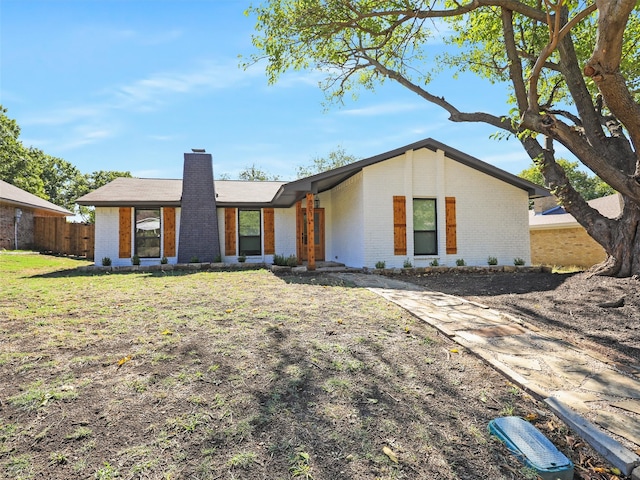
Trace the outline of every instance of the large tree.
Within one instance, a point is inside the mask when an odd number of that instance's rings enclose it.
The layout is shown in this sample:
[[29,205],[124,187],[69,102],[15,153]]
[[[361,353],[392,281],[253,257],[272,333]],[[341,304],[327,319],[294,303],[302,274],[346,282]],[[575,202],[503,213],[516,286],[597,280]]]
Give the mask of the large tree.
[[[263,5],[250,7],[248,13],[256,16],[257,22],[253,43],[259,49],[250,62],[266,58],[269,81],[274,82],[289,69],[319,69],[327,74],[323,87],[329,99],[339,99],[353,87],[372,88],[387,79],[396,81],[423,99],[445,109],[453,122],[483,122],[520,141],[530,158],[540,165],[546,181],[565,207],[606,251],[609,258],[595,270],[601,274],[623,276],[640,273],[640,107],[638,100],[640,57],[636,43],[640,32],[640,17],[635,0],[562,1],[540,0],[271,0]],[[507,106],[495,105],[495,111],[465,112],[456,107],[456,98],[445,98],[429,88],[432,76],[451,68],[474,73],[492,83],[504,83]],[[556,162],[554,143],[564,145],[579,160],[624,197],[624,211],[618,219],[608,219],[590,207],[570,183],[561,165]],[[450,48],[431,59],[427,40],[448,30],[451,34],[445,40]]]
[[46,200],[80,214],[86,219],[93,220],[93,209],[75,205],[75,199],[91,191],[104,185],[117,177],[131,177],[130,172],[110,171],[95,171],[89,174],[82,174],[74,165],[63,159],[51,156],[40,150],[33,147],[25,147],[19,138],[20,128],[15,120],[9,118],[6,114],[7,110],[0,105],[0,179]]

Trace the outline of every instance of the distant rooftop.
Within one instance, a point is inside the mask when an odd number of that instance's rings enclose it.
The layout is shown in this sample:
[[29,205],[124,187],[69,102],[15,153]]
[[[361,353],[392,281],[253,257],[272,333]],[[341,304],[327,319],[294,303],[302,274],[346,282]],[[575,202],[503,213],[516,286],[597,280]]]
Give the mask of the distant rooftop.
[[[577,221],[572,215],[568,213],[561,206],[557,205],[536,214],[534,210],[529,211],[529,223],[530,229],[557,228],[567,228],[579,225]],[[617,193],[588,201],[589,205],[597,210],[603,215],[609,218],[616,218],[622,211],[622,197]]]
[[7,182],[0,180],[0,203],[7,203],[13,205],[18,208],[22,207],[36,209],[44,210],[51,213],[63,216],[70,216],[74,214],[68,210],[21,189]]

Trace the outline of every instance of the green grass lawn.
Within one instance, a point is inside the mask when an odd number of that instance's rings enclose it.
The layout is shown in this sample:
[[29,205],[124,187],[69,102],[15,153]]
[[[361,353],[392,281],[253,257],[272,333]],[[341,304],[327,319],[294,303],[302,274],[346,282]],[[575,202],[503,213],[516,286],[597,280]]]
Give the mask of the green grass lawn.
[[307,283],[286,281],[265,270],[232,272],[79,273],[76,268],[89,262],[44,256],[0,254],[0,385],[0,478],[23,479],[149,479],[288,478],[320,479],[431,478],[446,479],[525,478],[529,474],[486,434],[487,421],[500,414],[525,414],[536,407],[532,400],[474,357],[404,311],[368,291],[306,278]]

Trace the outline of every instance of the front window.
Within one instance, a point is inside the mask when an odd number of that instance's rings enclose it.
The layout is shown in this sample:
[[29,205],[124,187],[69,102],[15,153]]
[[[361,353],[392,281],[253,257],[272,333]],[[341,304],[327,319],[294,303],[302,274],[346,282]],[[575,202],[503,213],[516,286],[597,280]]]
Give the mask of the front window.
[[437,254],[436,199],[413,199],[413,217],[414,239],[414,255],[433,255]]
[[135,234],[135,254],[142,258],[160,258],[160,253],[161,217],[159,208],[154,209],[136,209],[135,216],[136,225]]
[[239,226],[239,255],[261,255],[261,219],[260,210],[239,210],[238,214],[239,218],[238,222]]

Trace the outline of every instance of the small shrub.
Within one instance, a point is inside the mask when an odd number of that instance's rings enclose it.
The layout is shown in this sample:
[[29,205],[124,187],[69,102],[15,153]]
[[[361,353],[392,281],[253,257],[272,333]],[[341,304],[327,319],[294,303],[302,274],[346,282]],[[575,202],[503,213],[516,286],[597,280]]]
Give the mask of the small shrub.
[[488,265],[496,265],[498,264],[498,260],[497,257],[491,256],[489,256],[488,259]]
[[220,254],[219,254],[214,257],[213,263],[220,263],[222,262],[222,258]]
[[518,257],[514,259],[514,265],[517,266],[521,266],[525,265],[525,260],[519,257]]
[[189,263],[200,263],[199,257],[194,255],[195,256],[192,256]]
[[284,255],[274,254],[273,260],[273,264],[279,266],[283,266],[294,267],[298,265],[298,258],[294,255],[286,256]]
[[408,258],[404,261],[403,266],[403,268],[412,268],[412,263]]
[[110,257],[103,257],[102,260],[102,266],[110,266],[112,265],[112,261],[111,261]]
[[461,258],[462,259],[457,259],[455,263],[456,263],[457,266],[465,266],[466,264],[466,262]]
[[433,259],[429,264],[430,266],[435,267],[439,266],[439,262],[438,259]]
[[132,257],[131,262],[132,260],[132,265],[136,266],[140,265],[140,257],[136,254]]
[[377,263],[376,261],[375,268],[378,269],[384,269],[386,266],[386,262],[384,261],[378,261]]
[[238,262],[240,263],[244,263],[246,260],[246,255],[242,254],[243,255],[238,256]]
[[290,255],[286,260],[286,265],[292,267],[294,267],[298,265],[298,260],[296,256],[294,255]]

